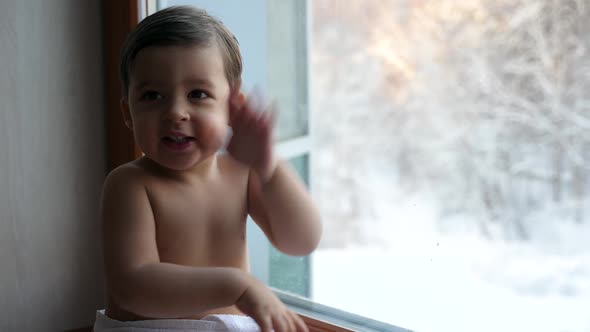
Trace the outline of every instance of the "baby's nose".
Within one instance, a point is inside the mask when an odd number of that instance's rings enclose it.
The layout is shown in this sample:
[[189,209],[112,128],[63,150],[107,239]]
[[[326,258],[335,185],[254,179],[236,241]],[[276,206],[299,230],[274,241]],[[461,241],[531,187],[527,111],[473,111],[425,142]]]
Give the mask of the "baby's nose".
[[183,103],[172,103],[169,107],[165,115],[167,119],[175,122],[180,121],[187,121],[189,118],[189,114],[187,106],[182,104]]

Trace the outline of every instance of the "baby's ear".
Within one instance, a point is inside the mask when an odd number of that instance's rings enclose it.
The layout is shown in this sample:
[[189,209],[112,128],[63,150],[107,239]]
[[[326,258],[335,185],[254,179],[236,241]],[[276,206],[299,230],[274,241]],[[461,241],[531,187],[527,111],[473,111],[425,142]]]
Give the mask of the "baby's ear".
[[132,119],[130,113],[129,104],[127,99],[126,98],[122,98],[120,102],[121,109],[124,122],[127,128],[128,128],[133,131],[133,126]]

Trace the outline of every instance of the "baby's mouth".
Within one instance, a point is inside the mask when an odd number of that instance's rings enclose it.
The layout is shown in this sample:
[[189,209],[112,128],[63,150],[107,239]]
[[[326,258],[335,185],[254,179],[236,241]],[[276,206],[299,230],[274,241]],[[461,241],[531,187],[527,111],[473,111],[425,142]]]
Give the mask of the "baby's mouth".
[[161,139],[165,142],[169,143],[173,143],[180,144],[189,142],[195,140],[194,137],[186,136],[165,136]]

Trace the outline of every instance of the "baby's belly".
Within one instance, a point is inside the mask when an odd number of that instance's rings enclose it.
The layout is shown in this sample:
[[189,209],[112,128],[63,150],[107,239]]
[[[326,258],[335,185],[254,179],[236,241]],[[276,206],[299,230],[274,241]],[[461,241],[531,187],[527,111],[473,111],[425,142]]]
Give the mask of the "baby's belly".
[[[145,320],[154,319],[149,317],[140,316],[123,309],[109,296],[106,308],[106,315],[113,319],[123,321]],[[179,317],[177,318],[190,319],[201,319],[209,315],[216,314],[244,315],[236,306],[229,306],[227,307],[216,308],[206,311],[200,312],[196,312],[192,315],[184,317]],[[223,266],[239,268],[245,272],[249,272],[247,257],[242,258],[244,259],[235,259],[236,264],[225,264],[209,265],[212,266]],[[173,259],[170,261],[161,259],[161,261],[171,263],[180,264]],[[192,266],[199,267],[207,267],[207,265],[195,265],[189,264]],[[182,259],[187,259],[184,255]],[[188,264],[182,264],[185,265],[190,265]]]
[[[201,267],[235,267],[249,273],[249,266],[246,242],[241,243],[239,240],[230,243],[219,242],[215,243],[211,242],[207,243],[192,240],[188,241],[186,237],[183,241],[171,242],[162,248],[159,247],[160,261],[163,262],[186,266]],[[143,320],[152,319],[148,317],[142,317],[122,309],[113,300],[109,298],[106,310],[107,316],[120,321]],[[186,319],[200,319],[206,316],[214,314],[221,314],[244,315],[234,306],[230,306],[195,313],[186,317],[178,317]]]
[[246,242],[239,239],[232,241],[222,241],[206,240],[202,241],[198,240],[188,240],[185,239],[177,241],[170,241],[168,245],[158,247],[160,261],[163,262],[187,266],[202,267],[233,267],[248,271],[249,269],[247,247]]
[[196,267],[219,266],[237,267],[248,270],[247,247],[245,236],[245,222],[222,219],[216,219],[202,224],[192,221],[159,223],[156,235],[158,251],[161,261],[170,263]]

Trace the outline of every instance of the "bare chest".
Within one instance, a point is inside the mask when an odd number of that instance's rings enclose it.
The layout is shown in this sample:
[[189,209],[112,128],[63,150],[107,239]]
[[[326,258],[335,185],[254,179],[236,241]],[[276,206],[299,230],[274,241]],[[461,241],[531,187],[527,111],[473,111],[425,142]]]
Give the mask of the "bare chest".
[[230,266],[243,267],[245,263],[246,251],[246,217],[247,213],[246,198],[246,191],[240,183],[224,182],[219,181],[204,184],[200,186],[174,185],[160,185],[149,193],[156,224],[157,243],[161,261],[194,266]]

